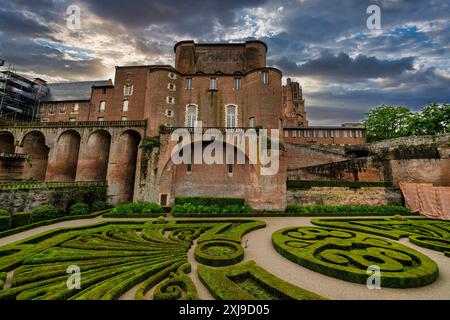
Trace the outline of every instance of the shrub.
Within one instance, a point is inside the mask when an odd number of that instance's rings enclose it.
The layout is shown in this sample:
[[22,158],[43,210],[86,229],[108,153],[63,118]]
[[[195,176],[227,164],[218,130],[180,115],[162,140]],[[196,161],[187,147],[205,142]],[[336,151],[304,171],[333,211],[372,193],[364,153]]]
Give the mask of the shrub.
[[47,220],[56,219],[64,216],[64,215],[63,211],[51,205],[44,205],[32,211],[31,218],[31,223],[34,223]]
[[382,213],[391,214],[395,213],[402,214],[409,214],[412,212],[407,208],[399,206],[392,206],[388,205],[382,206],[367,206],[363,205],[353,206],[348,205],[336,206],[327,206],[323,205],[309,206],[289,205],[286,210],[287,213],[294,214],[335,214],[368,213]]
[[92,204],[91,209],[92,210],[90,211],[95,212],[106,210],[110,208],[108,204],[104,201],[96,201]]
[[202,205],[195,205],[188,203],[181,205],[175,205],[172,210],[172,214],[187,214],[185,215],[194,214],[202,214],[215,215],[228,214],[232,214],[247,213],[245,214],[253,213],[253,209],[248,205],[238,206],[240,205],[230,205],[222,207],[215,205],[208,206]]
[[30,223],[31,213],[32,212],[23,212],[19,213],[14,213],[12,216],[12,224],[11,228],[19,228],[27,225]]
[[137,215],[135,216],[141,215],[164,214],[164,208],[158,204],[148,203],[129,203],[127,204],[122,204],[111,210],[110,215],[113,216],[126,216]]
[[203,205],[204,206],[211,206],[216,205],[220,207],[231,206],[231,205],[244,206],[245,204],[245,199],[237,198],[226,198],[206,197],[177,197],[175,200],[175,205],[179,205],[190,204],[197,206]]
[[0,209],[0,216],[10,216],[10,212],[9,211],[4,209]]
[[9,230],[11,227],[11,217],[8,213],[8,216],[0,216],[0,232],[3,231]]
[[74,216],[86,215],[90,213],[89,207],[87,204],[83,203],[79,203],[72,205],[69,210],[69,215]]

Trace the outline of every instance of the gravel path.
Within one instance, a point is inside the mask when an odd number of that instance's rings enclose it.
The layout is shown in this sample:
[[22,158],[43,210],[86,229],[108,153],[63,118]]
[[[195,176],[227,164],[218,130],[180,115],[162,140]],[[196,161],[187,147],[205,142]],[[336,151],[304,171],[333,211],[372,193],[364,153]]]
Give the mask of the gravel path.
[[[278,218],[257,218],[267,222],[267,227],[250,233],[244,237],[243,242],[248,241],[248,247],[246,251],[246,260],[255,260],[257,264],[280,278],[298,286],[335,300],[450,300],[450,258],[446,257],[442,253],[415,246],[406,239],[401,239],[400,243],[423,253],[432,259],[439,265],[440,273],[439,279],[434,283],[426,287],[407,289],[394,289],[384,288],[380,290],[370,290],[364,285],[352,283],[340,280],[317,273],[293,263],[279,255],[274,249],[271,242],[271,235],[278,230],[286,227],[297,226],[311,226],[311,218],[298,217],[294,218],[282,217]],[[82,226],[107,221],[123,221],[123,219],[106,219],[99,217],[94,219],[86,220],[68,221],[49,226],[45,226],[0,239],[0,247],[41,233],[58,228],[66,228]],[[192,265],[193,272],[191,276],[197,287],[201,298],[206,299],[213,298],[199,280],[196,273],[197,265],[190,250],[188,258]],[[131,298],[132,289],[122,299]],[[145,221],[149,219],[126,219],[130,221]],[[222,217],[216,220],[224,220]]]

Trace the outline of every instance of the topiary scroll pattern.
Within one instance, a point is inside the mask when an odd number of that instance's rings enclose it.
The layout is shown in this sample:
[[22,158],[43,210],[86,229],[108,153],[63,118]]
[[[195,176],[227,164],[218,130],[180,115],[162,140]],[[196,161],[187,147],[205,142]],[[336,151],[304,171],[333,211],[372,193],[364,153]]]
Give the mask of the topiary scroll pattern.
[[402,288],[419,287],[427,285],[435,281],[439,275],[438,266],[431,259],[420,253],[407,247],[382,238],[352,231],[326,228],[306,227],[291,227],[276,232],[273,236],[273,244],[276,250],[284,257],[302,266],[323,274],[347,281],[365,284],[371,274],[367,272],[369,267],[376,266],[380,268],[381,274],[381,283],[382,287]]

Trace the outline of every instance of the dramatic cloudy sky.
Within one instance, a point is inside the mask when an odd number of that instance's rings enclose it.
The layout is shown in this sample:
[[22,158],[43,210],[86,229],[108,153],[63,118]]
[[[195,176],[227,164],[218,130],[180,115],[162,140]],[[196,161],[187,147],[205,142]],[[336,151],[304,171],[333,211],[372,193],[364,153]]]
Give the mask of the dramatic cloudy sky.
[[[285,75],[296,79],[302,83],[311,121],[315,125],[328,125],[361,120],[370,108],[382,104],[406,105],[414,109],[431,102],[450,102],[450,6],[448,0],[249,0],[163,0],[0,0],[0,55],[16,66],[19,71],[53,81],[112,79],[115,65],[138,64],[173,64],[173,44],[180,40],[193,39],[199,42],[220,41],[238,42],[251,38],[261,39],[269,45],[269,63],[283,70]],[[382,30],[372,31],[366,27],[367,7],[372,4],[381,6]],[[70,31],[66,25],[66,10],[71,4],[81,7],[81,30]]]

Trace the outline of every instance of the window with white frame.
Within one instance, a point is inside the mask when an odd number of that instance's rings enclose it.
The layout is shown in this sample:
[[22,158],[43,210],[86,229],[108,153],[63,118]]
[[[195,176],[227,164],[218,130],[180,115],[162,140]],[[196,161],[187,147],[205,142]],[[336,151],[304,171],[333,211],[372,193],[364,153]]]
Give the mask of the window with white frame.
[[54,115],[56,111],[56,107],[55,105],[51,105],[49,109],[49,113],[50,115]]
[[186,90],[192,90],[193,88],[193,82],[192,78],[186,78]]
[[234,89],[237,91],[241,89],[241,78],[235,78],[234,81]]
[[134,86],[132,85],[125,85],[124,88],[124,96],[132,96],[134,91]]
[[186,109],[186,127],[192,127],[192,128],[196,126],[198,118],[198,107],[195,105],[188,105]]
[[172,83],[169,83],[168,86],[168,90],[172,91],[176,91],[176,85]]
[[121,119],[121,121],[128,121],[128,117],[126,116],[122,116]]
[[74,103],[73,107],[72,108],[72,113],[78,113],[79,111],[79,103]]
[[105,112],[106,110],[106,101],[101,101],[99,107],[99,112]]
[[226,127],[229,128],[236,128],[237,126],[237,106],[231,105],[226,107]]
[[76,122],[76,118],[69,118],[69,122]]
[[211,78],[210,81],[210,90],[217,90],[218,86],[217,85],[217,78]]
[[122,110],[124,112],[128,112],[129,110],[129,100],[125,100],[123,101]]
[[170,96],[166,98],[166,102],[169,104],[175,104],[175,99],[174,97],[170,97]]
[[60,114],[65,114],[67,109],[66,104],[63,103],[60,108]]
[[168,75],[169,78],[173,80],[177,79],[177,75],[174,73],[170,72]]
[[263,84],[268,84],[269,82],[269,73],[267,71],[263,71],[261,75],[261,79]]
[[175,115],[174,114],[173,110],[167,109],[165,113],[166,117],[171,118]]

